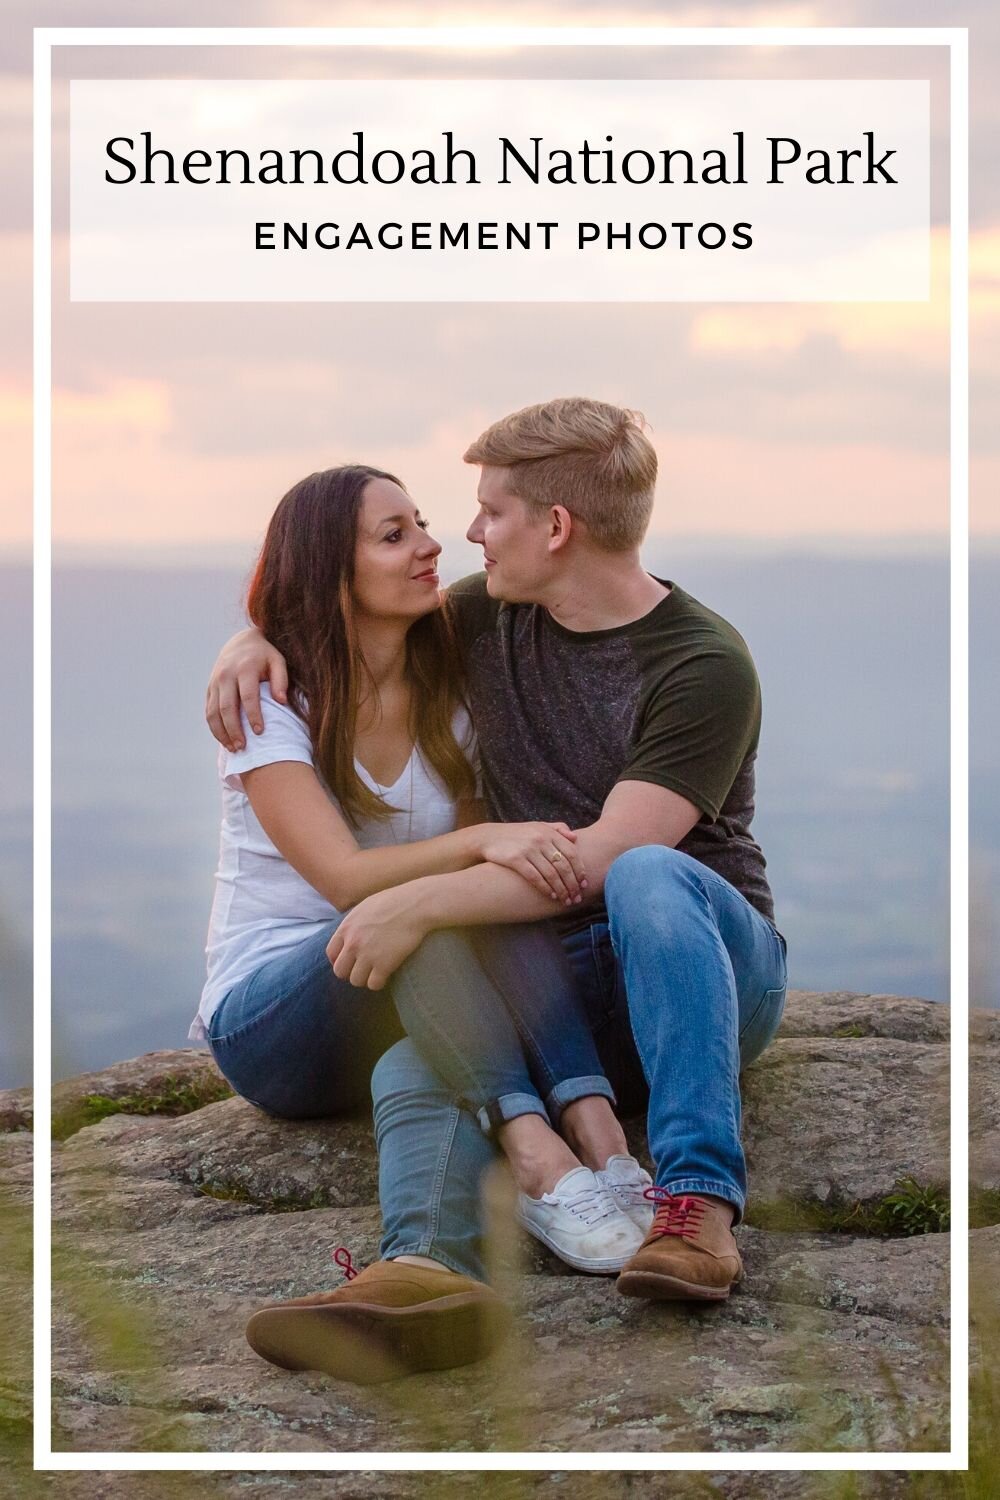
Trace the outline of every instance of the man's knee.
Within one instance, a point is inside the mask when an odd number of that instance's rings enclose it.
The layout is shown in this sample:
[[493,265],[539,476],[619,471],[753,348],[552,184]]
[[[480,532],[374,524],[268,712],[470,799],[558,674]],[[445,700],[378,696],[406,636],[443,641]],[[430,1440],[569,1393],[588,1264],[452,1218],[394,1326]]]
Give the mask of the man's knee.
[[605,900],[609,913],[616,907],[637,911],[656,893],[688,887],[697,876],[697,863],[688,856],[671,847],[663,845],[646,845],[629,849],[616,858],[609,868],[605,882]]

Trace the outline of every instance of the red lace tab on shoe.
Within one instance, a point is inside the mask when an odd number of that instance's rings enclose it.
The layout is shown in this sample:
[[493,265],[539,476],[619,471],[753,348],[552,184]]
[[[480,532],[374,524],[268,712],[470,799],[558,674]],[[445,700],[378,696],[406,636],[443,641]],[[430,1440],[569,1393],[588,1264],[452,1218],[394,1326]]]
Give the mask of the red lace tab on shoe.
[[349,1282],[359,1274],[354,1266],[350,1252],[347,1247],[339,1246],[332,1253],[332,1258],[337,1265],[343,1269],[345,1278]]
[[702,1223],[707,1205],[704,1200],[687,1195],[674,1195],[664,1189],[655,1186],[645,1189],[644,1196],[658,1205],[649,1233],[650,1236],[673,1235],[690,1239],[696,1238]]

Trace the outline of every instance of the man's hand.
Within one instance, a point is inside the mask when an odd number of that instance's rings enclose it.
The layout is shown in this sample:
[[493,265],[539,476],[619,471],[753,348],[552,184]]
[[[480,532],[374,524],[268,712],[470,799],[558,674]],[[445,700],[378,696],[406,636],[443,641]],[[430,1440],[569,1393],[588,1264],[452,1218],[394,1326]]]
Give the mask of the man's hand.
[[259,681],[268,679],[275,701],[287,703],[288,677],[285,659],[266,639],[257,627],[252,626],[231,638],[222,649],[214,666],[207,690],[205,716],[212,734],[229,751],[244,749],[244,737],[240,712],[241,706],[254,732],[258,734],[263,731],[259,692]]
[[404,961],[415,951],[429,931],[429,926],[420,913],[415,890],[420,881],[369,896],[358,904],[343,920],[327,946],[327,954],[336,975],[357,987],[380,991]]

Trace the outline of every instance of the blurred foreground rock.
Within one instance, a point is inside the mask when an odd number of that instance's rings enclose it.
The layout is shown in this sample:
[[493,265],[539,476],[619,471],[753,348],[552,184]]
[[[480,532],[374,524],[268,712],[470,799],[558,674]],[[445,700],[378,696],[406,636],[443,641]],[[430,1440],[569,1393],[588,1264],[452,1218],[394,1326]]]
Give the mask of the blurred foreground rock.
[[[937,1232],[901,1239],[741,1228],[747,1280],[727,1304],[708,1309],[638,1303],[617,1296],[612,1280],[576,1275],[513,1231],[502,1181],[495,1213],[499,1281],[520,1312],[516,1334],[500,1354],[481,1366],[363,1390],[319,1376],[281,1372],[255,1358],[243,1339],[243,1325],[258,1302],[340,1284],[330,1250],[347,1244],[357,1265],[376,1257],[379,1231],[374,1148],[367,1120],[281,1123],[230,1097],[177,1117],[115,1112],[54,1145],[56,1446],[81,1451],[129,1449],[277,1452],[509,1450],[574,1451],[926,1450],[947,1448],[949,1237]],[[744,1120],[754,1205],[791,1202],[819,1216],[838,1206],[876,1205],[905,1177],[926,1188],[947,1186],[948,1011],[917,999],[793,993],[779,1039],[746,1075]],[[58,1086],[61,1118],[96,1097],[145,1109],[218,1092],[218,1077],[207,1052],[158,1053]],[[1000,1200],[999,1026],[985,1017],[977,1023],[973,1169],[977,1184]],[[28,1100],[0,1095],[2,1174],[16,1209],[29,1192]],[[712,1489],[637,1473],[629,1494],[755,1496],[750,1475],[712,1476]],[[338,1476],[317,1477],[327,1495],[417,1494],[417,1477],[385,1474],[341,1486]],[[972,1249],[981,1279],[998,1278],[1000,1226],[975,1230]],[[799,1475],[771,1475],[766,1493],[793,1500]],[[597,1494],[581,1482],[601,1476],[573,1475],[574,1496]],[[252,1488],[267,1495],[278,1475],[259,1474]],[[456,1475],[433,1494],[466,1493]],[[876,1494],[894,1494],[889,1475]],[[312,1495],[311,1475],[296,1486]]]

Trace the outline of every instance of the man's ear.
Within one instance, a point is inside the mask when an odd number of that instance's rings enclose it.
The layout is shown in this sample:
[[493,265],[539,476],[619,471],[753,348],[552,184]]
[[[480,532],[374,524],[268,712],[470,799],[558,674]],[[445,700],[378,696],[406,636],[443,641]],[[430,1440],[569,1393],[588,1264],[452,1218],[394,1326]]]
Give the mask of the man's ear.
[[548,550],[552,553],[563,548],[569,540],[573,526],[573,518],[570,512],[564,507],[560,505],[554,505],[549,508],[549,533]]

